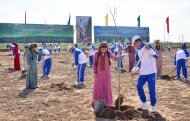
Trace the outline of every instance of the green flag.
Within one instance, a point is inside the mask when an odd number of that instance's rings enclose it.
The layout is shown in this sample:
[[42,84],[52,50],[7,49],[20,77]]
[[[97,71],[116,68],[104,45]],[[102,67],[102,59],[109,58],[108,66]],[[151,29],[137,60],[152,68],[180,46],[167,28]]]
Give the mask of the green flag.
[[138,27],[140,27],[140,14],[139,17],[137,19],[138,23]]

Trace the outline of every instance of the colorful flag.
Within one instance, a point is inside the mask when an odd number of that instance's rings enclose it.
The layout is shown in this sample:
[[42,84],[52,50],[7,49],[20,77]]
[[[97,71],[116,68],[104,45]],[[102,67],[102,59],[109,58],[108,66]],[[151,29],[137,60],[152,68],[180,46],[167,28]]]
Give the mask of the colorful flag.
[[169,33],[169,18],[168,16],[166,20],[167,28],[167,33]]
[[26,10],[25,12],[25,25],[26,23]]
[[140,18],[140,14],[139,17],[137,19],[138,23],[138,27],[140,27],[141,23],[140,20],[141,22]]
[[108,13],[105,17],[105,26],[108,26]]
[[69,13],[69,19],[67,25],[70,26],[70,22],[71,16]]

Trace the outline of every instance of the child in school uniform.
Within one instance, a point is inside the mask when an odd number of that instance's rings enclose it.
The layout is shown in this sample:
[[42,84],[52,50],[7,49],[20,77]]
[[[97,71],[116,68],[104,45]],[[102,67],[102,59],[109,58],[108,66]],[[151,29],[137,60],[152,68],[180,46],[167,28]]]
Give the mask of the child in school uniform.
[[55,42],[54,47],[54,53],[56,53],[57,49],[57,44]]
[[50,52],[46,49],[43,49],[39,55],[40,56],[43,56],[41,57],[40,58],[40,60],[37,61],[41,61],[41,59],[42,57],[43,59],[42,70],[43,76],[41,78],[45,79],[49,79],[49,75],[51,70],[52,60]]
[[58,53],[62,52],[61,51],[61,45],[62,44],[58,43]]
[[140,63],[141,64],[139,64],[133,68],[131,73],[132,77],[134,76],[136,72],[140,69],[140,73],[137,84],[137,89],[141,102],[142,102],[141,105],[139,105],[138,109],[147,109],[148,107],[148,106],[144,90],[143,86],[144,86],[146,82],[148,82],[148,86],[149,90],[151,106],[151,112],[155,112],[156,110],[156,81],[157,75],[156,60],[158,57],[158,55],[156,51],[151,44],[145,44],[142,39],[138,36],[134,36],[132,39],[132,47],[133,45],[136,49],[137,47],[136,58],[136,65],[141,58]]
[[52,44],[50,42],[49,47],[49,51],[51,55],[52,53]]
[[90,43],[88,43],[89,51],[89,60],[90,64],[89,67],[92,68],[93,68],[94,57],[95,49],[94,45],[93,45]]
[[84,81],[85,71],[87,60],[84,53],[83,53],[81,49],[77,48],[73,48],[70,44],[67,49],[67,52],[69,52],[73,54],[74,58],[74,67],[75,71],[77,68],[77,79],[75,84],[78,85],[84,85]]
[[187,70],[186,63],[189,58],[189,53],[186,47],[186,43],[185,45],[184,43],[180,49],[179,48],[175,55],[174,59],[174,63],[176,67],[176,76],[177,74],[176,80],[180,80],[180,72],[182,68],[183,76],[184,76],[186,81],[188,81],[188,74]]

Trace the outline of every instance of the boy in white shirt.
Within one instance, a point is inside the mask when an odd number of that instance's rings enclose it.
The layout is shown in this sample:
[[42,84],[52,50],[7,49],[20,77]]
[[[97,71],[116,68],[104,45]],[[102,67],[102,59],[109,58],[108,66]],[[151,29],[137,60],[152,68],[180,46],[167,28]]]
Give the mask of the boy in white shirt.
[[138,69],[140,69],[140,73],[137,84],[137,88],[140,99],[142,103],[138,108],[139,109],[148,108],[147,102],[145,94],[143,87],[144,86],[146,82],[148,82],[148,86],[150,94],[150,98],[152,109],[151,111],[154,112],[156,111],[155,107],[156,103],[156,79],[157,73],[156,62],[156,58],[158,58],[158,54],[157,53],[151,44],[147,44],[143,43],[142,39],[138,36],[134,36],[132,39],[132,46],[133,46],[138,49],[136,55],[136,65],[141,58],[140,63],[132,69],[131,75],[134,76]]

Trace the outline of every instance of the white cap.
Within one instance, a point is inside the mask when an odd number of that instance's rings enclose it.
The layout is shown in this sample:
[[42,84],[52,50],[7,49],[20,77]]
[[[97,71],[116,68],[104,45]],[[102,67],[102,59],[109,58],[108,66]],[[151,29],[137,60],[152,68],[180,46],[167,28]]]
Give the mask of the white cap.
[[48,55],[51,53],[46,49],[43,49],[42,52],[43,54]]
[[132,39],[131,47],[132,46],[134,46],[134,42],[139,39],[142,40],[140,37],[141,36],[136,35],[138,36],[134,36]]
[[67,48],[67,52],[69,52],[70,49],[73,48],[70,44]]

